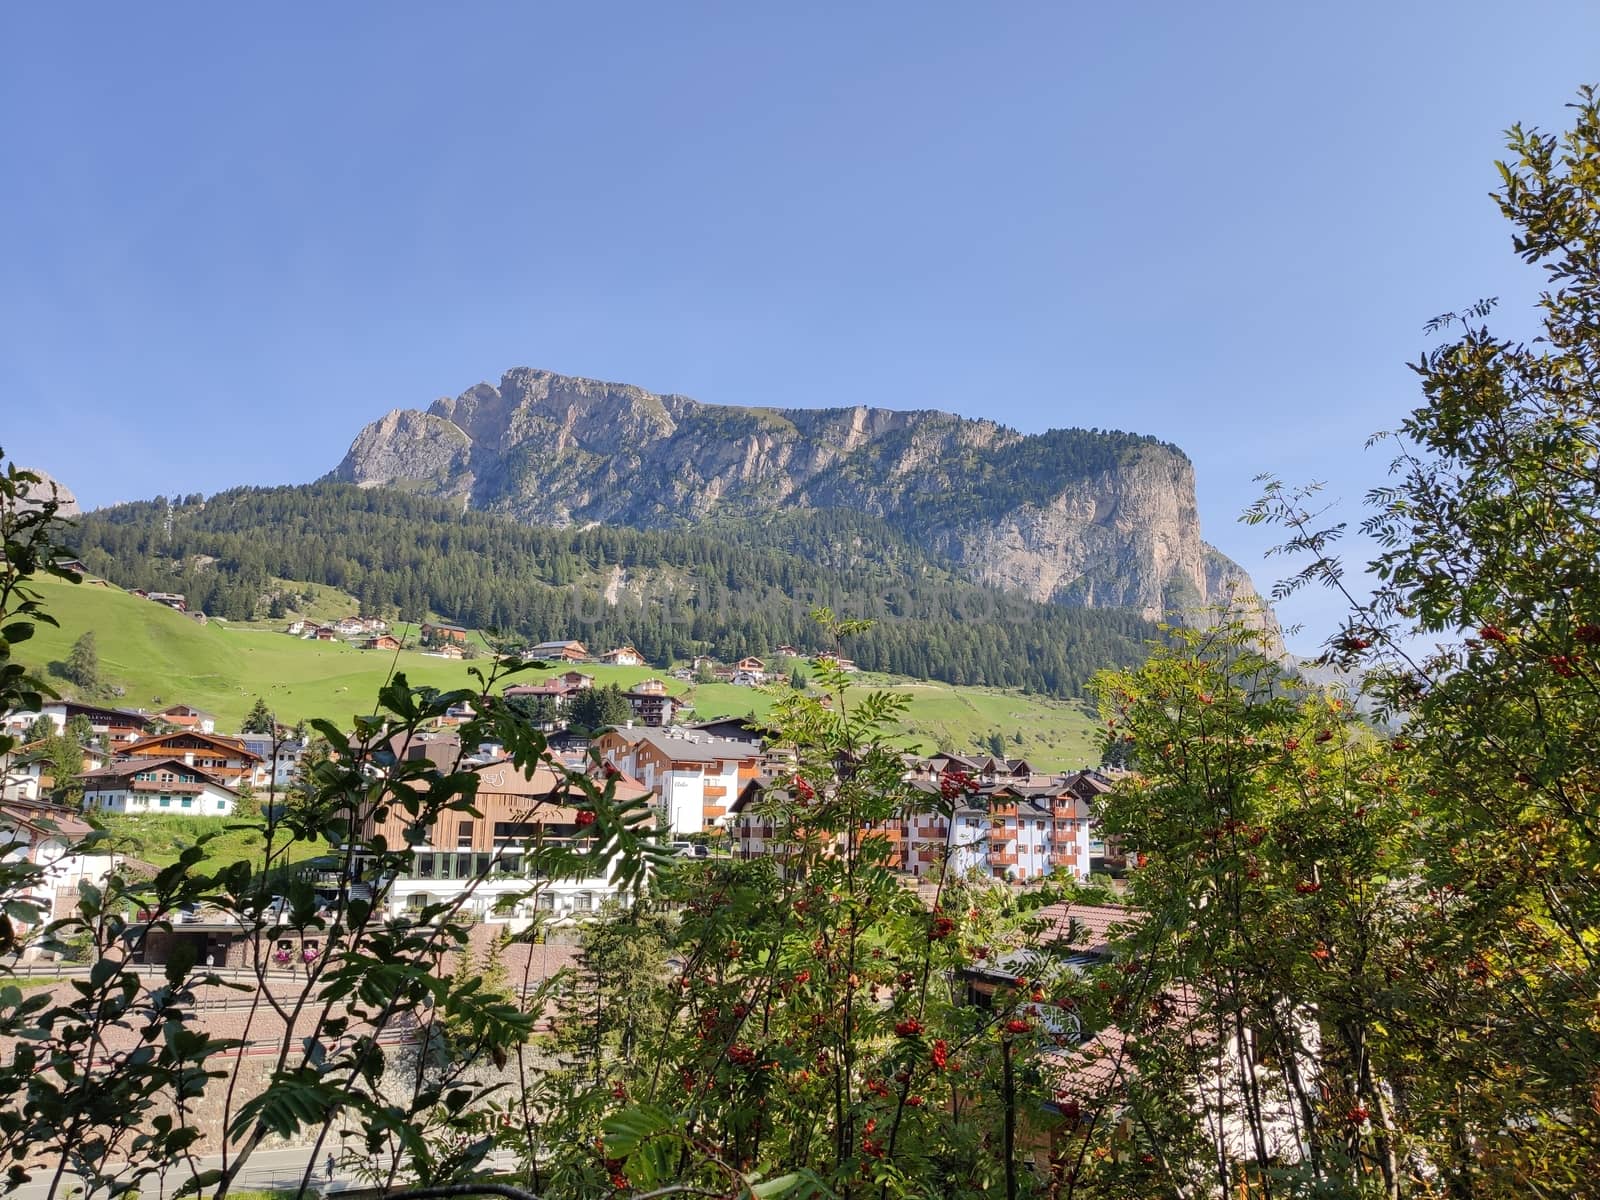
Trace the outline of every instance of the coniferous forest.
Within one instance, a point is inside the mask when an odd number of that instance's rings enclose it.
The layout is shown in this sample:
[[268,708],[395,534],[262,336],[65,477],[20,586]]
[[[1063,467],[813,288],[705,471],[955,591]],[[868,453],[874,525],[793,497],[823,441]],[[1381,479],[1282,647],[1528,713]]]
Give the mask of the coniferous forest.
[[532,527],[395,490],[321,483],[308,486],[234,489],[211,496],[161,497],[92,512],[79,521],[75,547],[89,570],[122,586],[183,592],[193,608],[234,621],[267,617],[284,580],[337,587],[354,595],[366,613],[417,622],[431,616],[525,641],[575,637],[597,650],[630,642],[654,663],[707,652],[729,660],[787,643],[820,651],[810,613],[817,605],[877,623],[851,641],[850,654],[862,668],[967,685],[1004,686],[1058,696],[1076,695],[1096,669],[1141,661],[1157,628],[1133,611],[1043,604],[961,580],[918,546],[873,517],[829,508],[667,532],[596,526],[580,530]]

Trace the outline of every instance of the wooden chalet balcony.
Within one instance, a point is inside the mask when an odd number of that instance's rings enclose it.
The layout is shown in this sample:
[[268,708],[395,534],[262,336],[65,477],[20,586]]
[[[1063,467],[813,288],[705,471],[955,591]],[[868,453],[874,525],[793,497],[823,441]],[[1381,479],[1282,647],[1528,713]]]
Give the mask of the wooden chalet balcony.
[[933,847],[923,847],[918,849],[917,854],[917,861],[921,863],[929,864],[937,862],[940,857],[940,852],[939,848]]
[[1017,836],[1016,828],[999,824],[991,825],[989,836],[990,842],[1014,842]]
[[709,799],[718,799],[726,797],[727,793],[727,788],[723,785],[707,784],[703,786],[703,795]]
[[727,807],[707,804],[703,806],[703,812],[704,818],[708,820],[721,817],[726,815]]
[[1075,866],[1077,862],[1077,857],[1076,853],[1058,850],[1051,853],[1049,859],[1052,866]]
[[1056,799],[1052,805],[1052,815],[1057,819],[1071,819],[1077,816],[1077,803],[1071,799]]
[[917,826],[915,830],[915,836],[918,840],[945,842],[948,838],[948,828],[944,826]]
[[989,811],[992,817],[1015,817],[1017,813],[1017,807],[1015,801],[1001,801],[990,804]]
[[1005,849],[991,849],[988,858],[990,864],[998,866],[1014,866],[1017,862],[1017,855],[1014,849],[1007,848]]

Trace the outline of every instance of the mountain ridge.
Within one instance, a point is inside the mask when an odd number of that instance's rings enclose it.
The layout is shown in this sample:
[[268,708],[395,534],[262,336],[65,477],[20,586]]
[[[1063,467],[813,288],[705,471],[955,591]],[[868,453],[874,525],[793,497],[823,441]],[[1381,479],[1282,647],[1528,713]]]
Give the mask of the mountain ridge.
[[1192,462],[1178,447],[1146,435],[1095,429],[1056,429],[1028,435],[997,422],[933,410],[858,406],[793,409],[704,403],[686,396],[529,368],[512,368],[495,385],[485,382],[422,409],[395,409],[363,428],[328,479],[371,486],[395,486],[533,523],[561,526],[595,522],[649,529],[693,525],[730,513],[842,508],[877,516],[936,552],[974,581],[1044,600],[1093,607],[1132,607],[1148,620],[1174,616],[1204,624],[1208,605],[1258,599],[1246,572],[1200,538]]

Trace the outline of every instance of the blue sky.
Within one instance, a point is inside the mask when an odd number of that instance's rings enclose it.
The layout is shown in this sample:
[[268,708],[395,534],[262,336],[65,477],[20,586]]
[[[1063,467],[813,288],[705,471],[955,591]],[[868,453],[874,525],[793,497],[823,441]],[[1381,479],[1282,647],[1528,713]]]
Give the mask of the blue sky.
[[[1325,480],[1350,517],[1384,465],[1361,444],[1416,402],[1407,362],[1423,344],[1422,321],[1484,295],[1501,295],[1506,326],[1521,323],[1538,280],[1509,253],[1508,231],[1488,199],[1503,128],[1515,120],[1556,128],[1577,84],[1600,79],[1600,8],[1587,3],[1499,5],[1453,4],[451,4],[7,6],[0,14],[0,148],[10,169],[0,202],[6,268],[0,272],[0,443],[10,456],[52,470],[92,505],[165,493],[313,479],[334,465],[362,423],[526,364],[733,403],[939,407],[1035,430],[1067,424],[1135,429],[1177,442],[1196,460],[1205,533],[1267,583],[1266,534],[1234,523],[1260,471]],[[1287,613],[1322,629],[1335,610],[1307,601]]]

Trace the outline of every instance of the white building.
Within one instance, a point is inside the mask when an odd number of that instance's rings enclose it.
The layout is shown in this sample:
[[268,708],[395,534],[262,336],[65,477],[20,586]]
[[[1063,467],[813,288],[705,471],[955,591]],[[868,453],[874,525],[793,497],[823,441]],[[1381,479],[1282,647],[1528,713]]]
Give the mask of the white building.
[[256,767],[254,785],[258,790],[273,786],[281,791],[294,784],[300,760],[305,750],[305,742],[289,739],[279,742],[274,752],[274,736],[266,734],[241,734],[239,740],[243,742],[246,748],[262,760]]
[[188,816],[228,816],[233,814],[239,793],[214,775],[177,757],[161,758],[145,757],[119,761],[82,775],[85,808],[91,811],[134,814],[161,813]]
[[730,808],[745,782],[758,774],[762,752],[752,743],[714,737],[697,730],[630,727],[607,731],[592,743],[604,761],[639,781],[657,796],[659,808],[673,836],[696,834],[724,826]]
[[[409,872],[392,880],[365,880],[365,886],[383,888],[388,909],[394,916],[453,899],[471,889],[464,910],[484,920],[521,924],[540,912],[558,917],[594,912],[616,892],[610,872],[588,877],[531,877],[527,859],[532,845],[583,847],[590,835],[579,821],[576,795],[565,777],[541,764],[529,778],[508,759],[473,767],[479,779],[473,813],[445,812],[430,829],[427,842],[415,847]],[[405,845],[405,819],[400,817],[364,829],[366,839],[381,833],[391,845]],[[641,799],[648,793],[637,782],[618,776],[613,786],[616,800]]]

